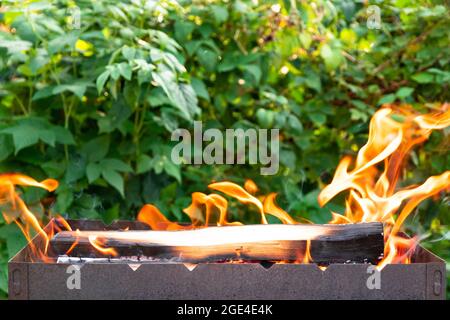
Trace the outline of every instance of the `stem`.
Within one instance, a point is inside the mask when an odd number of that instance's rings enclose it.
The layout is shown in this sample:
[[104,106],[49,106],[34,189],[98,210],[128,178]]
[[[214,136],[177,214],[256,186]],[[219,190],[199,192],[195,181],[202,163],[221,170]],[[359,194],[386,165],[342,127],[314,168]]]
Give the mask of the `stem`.
[[142,135],[142,130],[144,123],[145,118],[145,114],[147,110],[147,104],[144,100],[143,107],[139,109],[139,100],[141,93],[141,87],[139,87],[139,90],[135,104],[135,110],[134,127],[135,129],[133,135],[133,140],[136,146],[136,155],[138,156],[140,152],[140,147],[139,142]]
[[16,99],[19,104],[19,106],[24,115],[27,116],[29,113],[21,100],[16,94],[13,94],[15,99]]
[[31,79],[31,82],[29,88],[28,106],[28,114],[31,114],[32,110],[32,98],[34,90],[33,83],[33,79]]
[[108,65],[110,65],[114,62],[117,57],[117,56],[121,51],[122,48],[118,48],[120,49],[115,50],[111,56],[110,61],[109,59]]
[[[60,92],[60,96],[62,100],[63,105],[64,119],[64,126],[67,130],[69,124],[69,120],[71,109],[72,108],[67,106],[67,102],[64,94]],[[51,62],[50,72],[54,80],[57,84],[57,85],[61,85],[58,77],[54,68],[54,64],[52,63]],[[70,162],[69,161],[68,145],[64,145],[64,150],[66,163]]]

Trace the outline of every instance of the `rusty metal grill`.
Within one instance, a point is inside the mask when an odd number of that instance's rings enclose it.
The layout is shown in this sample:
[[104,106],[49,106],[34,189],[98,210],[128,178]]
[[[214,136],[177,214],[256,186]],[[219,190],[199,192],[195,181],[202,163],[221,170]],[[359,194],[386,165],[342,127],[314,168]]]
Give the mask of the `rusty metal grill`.
[[[260,299],[426,299],[445,299],[446,278],[444,261],[421,247],[417,248],[410,264],[399,264],[387,265],[380,273],[380,288],[372,288],[366,284],[372,274],[367,264],[332,264],[325,270],[321,270],[316,264],[275,264],[271,265],[256,263],[205,263],[194,266],[170,261],[157,261],[140,257],[123,257],[111,262],[107,259],[91,259],[87,257],[73,258],[55,257],[53,262],[47,263],[37,261],[33,262],[31,258],[31,249],[28,245],[9,262],[9,289],[10,299],[243,299],[247,300]],[[131,229],[145,229],[146,225],[136,222],[117,222],[107,226],[99,221],[68,221],[74,229],[87,230],[123,229],[127,227]],[[76,266],[80,276],[80,288],[69,288],[67,284],[70,275],[70,266]],[[37,246],[41,245],[41,239],[35,238],[32,242]]]

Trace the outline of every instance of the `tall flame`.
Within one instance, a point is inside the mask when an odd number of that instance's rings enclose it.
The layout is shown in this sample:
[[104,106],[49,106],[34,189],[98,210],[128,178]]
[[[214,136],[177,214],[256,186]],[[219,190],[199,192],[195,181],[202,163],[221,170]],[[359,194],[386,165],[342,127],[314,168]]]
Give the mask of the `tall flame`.
[[9,174],[0,174],[0,205],[2,209],[2,213],[4,218],[7,223],[16,223],[23,233],[26,238],[30,243],[34,232],[42,237],[44,244],[44,248],[42,249],[34,248],[36,255],[42,259],[46,259],[49,242],[51,236],[44,231],[40,224],[40,222],[34,214],[29,209],[16,190],[17,185],[24,187],[29,186],[38,187],[46,190],[50,192],[55,190],[58,186],[58,181],[51,179],[49,179],[39,182],[25,175],[11,173]]
[[323,206],[338,194],[344,191],[350,191],[346,203],[346,210],[344,216],[334,213],[332,223],[347,223],[379,221],[385,223],[386,235],[385,256],[380,264],[381,268],[390,263],[402,262],[407,263],[416,243],[416,239],[406,239],[398,235],[401,227],[409,215],[421,201],[449,188],[450,184],[450,171],[429,178],[421,185],[417,186],[397,187],[401,169],[410,150],[415,146],[427,140],[433,130],[442,129],[450,125],[450,112],[448,104],[444,104],[441,111],[424,115],[418,115],[409,105],[398,108],[387,106],[375,113],[371,121],[368,141],[359,151],[355,160],[350,157],[344,157],[338,165],[332,182],[321,191],[318,198],[319,204]]

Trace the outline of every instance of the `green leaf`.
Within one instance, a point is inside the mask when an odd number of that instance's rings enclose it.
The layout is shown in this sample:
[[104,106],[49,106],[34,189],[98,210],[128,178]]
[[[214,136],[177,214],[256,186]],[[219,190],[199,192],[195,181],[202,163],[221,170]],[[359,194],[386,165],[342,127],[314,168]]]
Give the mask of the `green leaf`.
[[13,141],[10,135],[2,135],[4,134],[0,135],[0,161],[2,161],[9,157],[14,151],[14,146]]
[[102,215],[103,221],[108,224],[112,223],[114,221],[119,219],[120,215],[120,204],[118,203],[112,207],[104,212]]
[[36,76],[40,73],[44,71],[44,67],[49,63],[49,59],[47,55],[42,53],[35,56],[31,57],[27,64],[31,72],[31,76]]
[[212,50],[202,47],[198,49],[196,54],[200,64],[204,66],[206,70],[211,72],[215,70],[216,65],[218,61],[218,56],[216,52]]
[[0,48],[5,48],[8,50],[8,54],[13,55],[11,54],[19,53],[22,51],[26,51],[30,49],[33,45],[33,43],[29,41],[19,40],[4,40],[3,38],[1,42],[0,40]]
[[215,21],[219,24],[220,24],[228,20],[228,12],[226,7],[218,5],[212,5],[211,8]]
[[136,49],[131,47],[125,46],[122,49],[122,54],[126,60],[131,61],[133,59],[134,59],[136,53]]
[[117,129],[122,127],[127,119],[131,116],[132,112],[131,108],[129,106],[121,94],[117,99],[112,102],[112,107],[108,112],[106,116],[102,117],[98,120],[99,133],[109,133]]
[[338,49],[332,48],[327,44],[324,44],[322,47],[320,52],[321,56],[324,60],[326,66],[328,70],[333,70],[337,68],[343,61],[343,58],[341,53]]
[[54,146],[56,141],[56,136],[54,131],[51,130],[54,128],[50,128],[47,130],[39,130],[39,138],[45,143],[51,146]]
[[292,150],[284,149],[285,148],[281,149],[280,160],[282,164],[291,169],[295,169],[296,159],[296,155]]
[[242,67],[245,71],[251,74],[254,80],[254,83],[257,84],[259,83],[262,75],[262,72],[259,66],[257,65],[246,65]]
[[181,183],[181,176],[180,167],[172,163],[169,159],[164,162],[164,171],[169,175],[173,177],[180,183]]
[[181,41],[186,41],[191,33],[195,30],[196,25],[192,22],[188,21],[184,21],[180,19],[177,19],[174,26],[175,30],[175,36],[178,41],[183,42]]
[[153,159],[152,164],[153,170],[154,170],[157,175],[158,173],[158,175],[162,173],[164,169],[165,162],[167,162],[167,160],[168,159],[158,155]]
[[[6,294],[7,296],[8,288],[8,269],[6,263],[2,264],[0,264],[0,293],[2,292]],[[2,297],[0,294],[0,299],[2,299]]]
[[106,169],[102,169],[102,177],[112,186],[120,193],[123,198],[124,196],[124,181],[121,175],[117,172],[113,170]]
[[155,81],[164,91],[174,105],[181,111],[183,116],[187,119],[191,119],[191,116],[187,107],[185,101],[179,98],[180,95],[177,82],[176,84],[172,71],[165,71],[160,73],[156,72],[152,75]]
[[138,83],[140,84],[148,82],[152,80],[151,74],[152,76],[152,69],[153,71],[156,67],[152,64],[143,59],[135,59],[134,62],[138,70],[137,74],[138,78]]
[[110,71],[108,70],[106,70],[98,77],[96,81],[96,85],[98,93],[101,93],[110,75]]
[[191,80],[191,84],[197,95],[197,96],[206,100],[209,102],[210,101],[210,97],[206,86],[203,81],[197,78],[192,78]]
[[421,84],[428,83],[429,83],[433,82],[434,78],[434,75],[426,72],[421,72],[423,73],[419,73],[412,76],[411,78],[415,81]]
[[78,83],[59,85],[53,88],[53,94],[59,94],[66,91],[69,91],[73,93],[81,100],[84,95],[87,88],[88,84],[87,82],[76,82]]
[[256,113],[256,117],[259,125],[263,128],[272,128],[274,121],[275,117],[275,113],[273,111],[262,108],[259,108]]
[[308,72],[308,73],[306,76],[305,82],[308,87],[315,90],[319,93],[322,91],[322,88],[320,76],[317,73],[313,72]]
[[51,40],[48,44],[48,53],[52,55],[63,50],[68,47],[68,48],[73,49],[77,40],[78,40],[78,34],[75,32],[69,32],[55,38]]
[[110,137],[108,136],[102,136],[93,139],[82,146],[81,151],[89,162],[96,162],[102,160],[107,154],[109,150],[110,142]]
[[220,72],[227,72],[232,70],[236,68],[239,64],[239,58],[241,57],[231,54],[232,53],[227,53],[224,57],[223,59],[218,66],[217,71]]
[[447,83],[450,82],[450,72],[445,71],[435,68],[432,68],[428,69],[428,72],[434,74],[435,76],[435,82],[439,84]]
[[76,157],[74,156],[70,158],[70,159],[65,176],[65,182],[68,183],[72,183],[84,177],[86,173],[86,163],[85,159],[81,157]]
[[303,126],[299,119],[294,115],[290,114],[292,115],[289,115],[288,120],[289,127],[293,130],[293,132],[297,134],[302,132],[303,130]]
[[66,129],[62,127],[49,124],[45,119],[37,117],[31,117],[29,118],[21,119],[14,125],[2,130],[1,132],[12,135],[16,155],[21,150],[30,146],[37,144],[39,140],[51,146],[54,146],[56,142],[64,144],[74,144],[74,139],[70,132]]
[[182,98],[185,102],[189,111],[193,118],[194,115],[200,114],[201,110],[198,106],[198,101],[197,96],[194,90],[191,85],[185,83],[181,83],[180,85],[179,83],[179,91],[181,92]]
[[322,113],[318,113],[314,112],[312,113],[308,113],[308,117],[317,125],[323,125],[326,121],[326,115]]
[[47,86],[42,89],[38,90],[34,95],[33,94],[32,101],[37,101],[37,100],[49,97],[55,95],[54,90],[55,87],[53,86]]
[[72,189],[67,187],[67,185],[65,185],[59,187],[56,192],[58,196],[56,199],[56,203],[55,210],[57,212],[65,213],[70,206],[72,205],[74,198]]
[[107,71],[111,72],[110,73],[111,78],[114,80],[118,80],[121,74],[119,68],[117,64],[113,65],[107,66]]
[[304,49],[309,49],[310,46],[312,42],[312,38],[310,34],[305,32],[301,32],[299,36],[300,41]]
[[368,114],[358,109],[350,109],[351,119],[355,121],[361,120],[364,122],[368,121],[369,119],[369,118]]
[[387,94],[389,95],[384,95],[383,98],[382,96],[378,102],[378,105],[386,104],[387,103],[391,103],[395,101],[396,97],[396,95],[394,94]]
[[37,144],[39,140],[39,131],[34,128],[30,126],[22,126],[18,125],[20,126],[11,127],[3,131],[3,132],[12,134],[13,141],[15,149],[15,155],[17,155],[19,151],[30,146]]
[[141,174],[147,172],[151,170],[153,165],[153,160],[147,155],[143,154],[138,157],[137,162],[136,172],[137,174]]
[[411,96],[414,90],[414,88],[406,87],[402,87],[396,92],[396,96],[401,99],[403,99],[407,97]]
[[132,70],[131,66],[127,63],[123,62],[118,65],[118,69],[121,75],[127,80],[131,80],[132,74]]
[[27,243],[27,241],[23,234],[16,224],[12,223],[12,224],[3,225],[0,229],[0,238],[6,240],[7,249],[8,257],[12,257],[24,247]]
[[161,73],[157,72],[153,73],[153,78],[161,87],[169,98],[173,105],[179,109],[183,117],[188,120],[192,120],[194,114],[200,113],[200,111],[197,105],[197,100],[196,95],[194,91],[190,85],[184,84],[178,84],[174,78],[173,73],[169,71],[165,71]]
[[74,145],[75,141],[73,136],[71,132],[67,129],[63,127],[59,126],[53,126],[51,129],[55,136],[56,142],[66,145]]
[[104,159],[100,161],[100,166],[103,168],[107,170],[113,170],[121,172],[132,172],[133,170],[129,165],[121,160],[117,159],[113,159],[107,158],[109,159]]
[[86,175],[88,179],[88,182],[91,183],[98,179],[100,177],[102,170],[102,166],[96,163],[89,163],[86,168]]
[[61,162],[53,160],[43,163],[41,166],[42,168],[45,172],[47,176],[56,177],[64,176],[63,175],[66,169],[66,165],[65,162]]
[[142,84],[148,82],[152,81],[151,80],[151,77],[152,73],[150,69],[140,69],[137,74],[138,78],[138,82],[140,86]]
[[351,100],[351,103],[356,107],[362,111],[368,111],[370,109],[368,105],[365,103],[363,101],[354,99],[355,100]]

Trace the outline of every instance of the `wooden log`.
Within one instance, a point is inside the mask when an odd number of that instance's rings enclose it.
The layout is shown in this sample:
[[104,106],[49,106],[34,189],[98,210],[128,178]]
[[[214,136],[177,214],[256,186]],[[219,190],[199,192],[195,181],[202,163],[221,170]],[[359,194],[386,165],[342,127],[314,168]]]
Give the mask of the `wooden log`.
[[[121,256],[144,256],[163,259],[171,259],[183,262],[208,262],[228,260],[274,261],[285,260],[291,261],[304,260],[308,248],[312,262],[320,264],[358,262],[364,262],[377,263],[383,255],[384,248],[383,227],[382,223],[373,223],[314,225],[283,225],[279,224],[212,227],[192,230],[170,231],[66,231],[57,233],[51,240],[51,247],[56,254],[62,255],[72,248],[70,256],[93,257],[102,257],[106,256],[92,246],[91,241],[101,242],[104,248],[113,248]],[[73,246],[76,241],[77,245]]]

